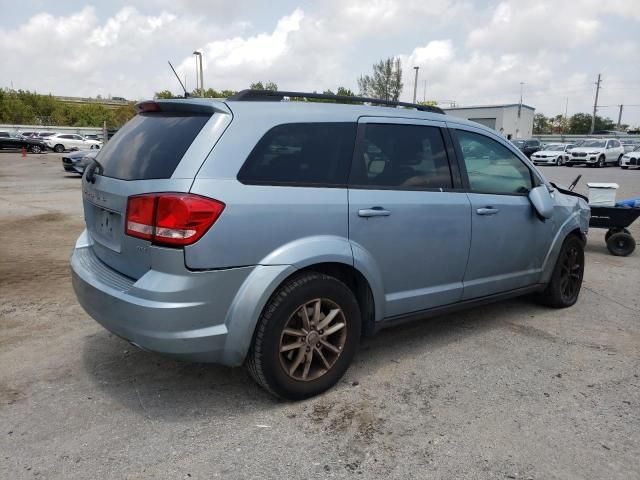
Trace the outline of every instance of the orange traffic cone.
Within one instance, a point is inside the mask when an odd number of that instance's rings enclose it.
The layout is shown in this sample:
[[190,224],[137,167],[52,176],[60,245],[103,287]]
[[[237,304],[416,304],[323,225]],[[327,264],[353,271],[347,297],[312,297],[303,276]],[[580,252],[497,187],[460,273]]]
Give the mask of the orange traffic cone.
[[24,146],[22,149],[22,156],[23,158],[26,157],[26,149]]

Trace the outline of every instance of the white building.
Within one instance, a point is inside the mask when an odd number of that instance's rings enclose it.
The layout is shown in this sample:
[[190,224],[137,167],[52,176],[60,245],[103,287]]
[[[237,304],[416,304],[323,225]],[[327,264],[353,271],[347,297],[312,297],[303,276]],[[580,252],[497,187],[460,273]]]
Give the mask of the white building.
[[525,138],[531,138],[532,134],[535,109],[530,106],[522,104],[508,104],[504,105],[478,106],[461,107],[443,108],[448,115],[464,118],[479,123],[502,133],[505,137],[510,139]]

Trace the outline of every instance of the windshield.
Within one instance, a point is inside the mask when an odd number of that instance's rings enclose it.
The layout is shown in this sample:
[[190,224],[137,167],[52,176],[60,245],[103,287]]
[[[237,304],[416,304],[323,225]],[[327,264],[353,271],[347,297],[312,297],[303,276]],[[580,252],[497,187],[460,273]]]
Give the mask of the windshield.
[[580,146],[585,147],[589,147],[604,148],[606,143],[605,141],[592,140],[590,141],[586,141]]
[[543,150],[550,151],[561,151],[564,149],[564,145],[560,144],[549,144],[543,148]]

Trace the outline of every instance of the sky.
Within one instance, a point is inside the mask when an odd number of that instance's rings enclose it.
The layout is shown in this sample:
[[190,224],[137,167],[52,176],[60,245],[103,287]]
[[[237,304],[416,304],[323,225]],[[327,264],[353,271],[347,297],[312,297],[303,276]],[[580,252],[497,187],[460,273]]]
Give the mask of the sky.
[[282,90],[319,91],[345,86],[357,92],[357,77],[371,72],[371,66],[384,57],[401,57],[404,72],[402,100],[412,100],[415,66],[419,66],[418,99],[435,100],[446,107],[453,101],[462,106],[518,102],[522,83],[523,102],[548,115],[592,111],[597,75],[602,75],[598,114],[618,120],[618,105],[624,104],[622,123],[640,126],[640,5],[637,0],[517,0],[509,1],[405,0],[326,0],[322,1],[198,0],[80,1],[0,0],[0,86],[68,96],[118,96],[136,100],[150,98],[158,90],[182,91],[166,62],[170,59],[191,91],[195,86],[195,49],[204,52],[204,88],[241,90],[256,81],[275,81]]

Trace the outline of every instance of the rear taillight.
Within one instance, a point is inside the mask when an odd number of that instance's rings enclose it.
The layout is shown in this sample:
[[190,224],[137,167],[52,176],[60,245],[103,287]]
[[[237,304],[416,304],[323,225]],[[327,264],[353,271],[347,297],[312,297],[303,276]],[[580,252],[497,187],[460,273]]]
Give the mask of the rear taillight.
[[154,193],[132,196],[128,200],[126,222],[126,234],[135,237],[151,241],[155,244],[173,246],[184,246],[192,244],[202,237],[218,218],[225,207],[224,203],[208,198],[190,194],[178,193]]

